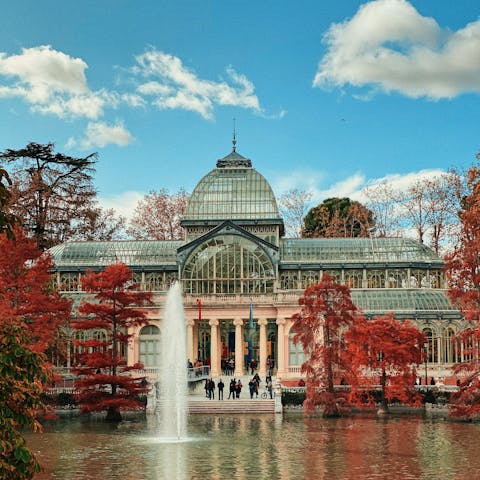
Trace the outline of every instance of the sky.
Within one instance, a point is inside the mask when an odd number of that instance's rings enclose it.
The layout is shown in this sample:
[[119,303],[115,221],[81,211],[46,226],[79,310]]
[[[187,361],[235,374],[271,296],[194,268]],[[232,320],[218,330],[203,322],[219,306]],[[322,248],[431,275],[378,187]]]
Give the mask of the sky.
[[0,32],[0,150],[20,148],[31,142],[54,142],[57,151],[79,157],[98,151],[95,184],[102,204],[129,216],[140,198],[151,190],[191,190],[232,148],[233,118],[236,126],[237,148],[271,184],[277,196],[294,187],[311,191],[314,205],[331,195],[362,199],[362,188],[386,181],[402,186],[422,176],[432,176],[451,167],[470,167],[480,147],[478,111],[480,104],[480,3],[476,0],[376,0],[369,2],[351,0],[253,1],[70,0],[19,0],[2,4],[2,28]]

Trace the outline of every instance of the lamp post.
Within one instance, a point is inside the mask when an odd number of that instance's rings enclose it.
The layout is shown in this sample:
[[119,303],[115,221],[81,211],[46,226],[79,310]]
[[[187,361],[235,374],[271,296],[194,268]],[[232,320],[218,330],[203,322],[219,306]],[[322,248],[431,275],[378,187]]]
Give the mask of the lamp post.
[[428,350],[429,344],[430,343],[426,342],[424,344],[424,359],[425,377],[425,385],[429,384],[428,383]]

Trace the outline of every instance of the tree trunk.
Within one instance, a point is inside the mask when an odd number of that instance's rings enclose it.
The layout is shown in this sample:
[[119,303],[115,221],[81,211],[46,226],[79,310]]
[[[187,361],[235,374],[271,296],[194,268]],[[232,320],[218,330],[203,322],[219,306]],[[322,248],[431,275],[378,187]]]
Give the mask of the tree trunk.
[[381,415],[388,414],[390,413],[385,393],[386,383],[386,374],[385,370],[382,371],[381,382],[381,397],[379,409],[378,408],[377,414]]
[[120,411],[116,409],[113,407],[109,407],[107,411],[107,415],[106,416],[105,421],[110,422],[118,422],[122,421],[122,417]]

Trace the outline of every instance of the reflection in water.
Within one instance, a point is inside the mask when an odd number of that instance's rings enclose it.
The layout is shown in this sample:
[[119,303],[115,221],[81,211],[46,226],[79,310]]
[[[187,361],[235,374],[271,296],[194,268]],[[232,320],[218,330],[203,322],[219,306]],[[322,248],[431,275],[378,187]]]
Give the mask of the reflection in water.
[[157,425],[152,421],[124,422],[115,428],[107,424],[74,420],[53,422],[47,425],[43,434],[28,435],[28,442],[46,469],[35,479],[88,480],[111,480],[120,478],[124,480],[223,479],[262,479],[266,478],[299,479],[381,479],[478,478],[480,459],[476,447],[480,442],[480,425],[430,421],[417,417],[394,418],[358,417],[338,419],[304,418],[300,415],[280,417],[267,415],[199,416],[189,418],[189,442],[166,444],[151,442],[157,434]]

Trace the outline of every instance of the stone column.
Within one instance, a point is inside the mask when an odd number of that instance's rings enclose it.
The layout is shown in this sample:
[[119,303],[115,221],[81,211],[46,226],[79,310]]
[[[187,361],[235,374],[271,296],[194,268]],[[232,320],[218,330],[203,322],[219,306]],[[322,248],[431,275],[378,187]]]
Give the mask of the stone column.
[[212,377],[219,376],[220,369],[218,353],[218,329],[219,321],[216,319],[212,319],[208,322],[211,328],[210,339],[210,374]]
[[194,360],[195,362],[193,344],[194,346],[193,339],[193,328],[196,322],[192,319],[188,319],[187,321],[186,319],[187,339],[187,356],[189,361],[193,364]]
[[193,355],[192,362],[194,362],[199,359],[198,358],[198,354],[199,336],[199,323],[197,322],[195,326],[194,324],[193,331]]
[[244,342],[243,337],[243,330],[242,328],[243,324],[243,320],[240,318],[236,318],[233,322],[235,326],[235,367],[234,376],[242,376],[244,373],[244,365],[243,342]]
[[267,346],[267,326],[268,322],[267,319],[262,318],[257,321],[260,327],[259,346],[259,373],[260,377],[265,377],[266,375]]
[[277,378],[280,379],[284,377],[286,373],[286,369],[285,358],[286,358],[285,351],[285,325],[286,321],[284,318],[280,318],[275,321],[278,327],[277,332],[277,339],[278,337],[277,346],[278,346],[277,353]]

